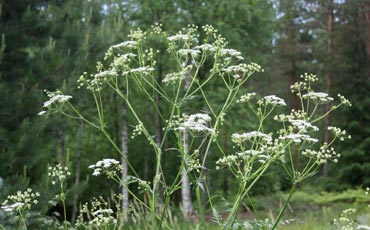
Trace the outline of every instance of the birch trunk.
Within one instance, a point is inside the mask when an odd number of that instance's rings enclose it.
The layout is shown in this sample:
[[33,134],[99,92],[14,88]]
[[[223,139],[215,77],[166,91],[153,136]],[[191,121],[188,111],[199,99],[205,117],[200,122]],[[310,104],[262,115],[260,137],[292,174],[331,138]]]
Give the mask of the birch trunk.
[[[181,187],[182,201],[182,205],[184,210],[185,218],[189,218],[192,212],[192,208],[190,180],[185,166],[184,166],[181,173],[182,181],[181,180],[182,189]],[[188,154],[189,150],[189,133],[186,131],[184,131],[183,141],[184,145],[184,157],[185,159]]]
[[[128,168],[126,160],[128,156],[128,125],[127,118],[128,120],[127,113],[127,109],[125,104],[123,104],[122,107],[122,121],[121,142],[121,147],[122,153],[123,155],[121,159],[122,171],[122,181],[125,181],[128,175]],[[123,213],[124,213],[126,219],[127,210],[129,206],[128,191],[128,189],[124,186],[121,187],[122,201],[122,205],[121,203]]]
[[[182,205],[184,210],[185,218],[189,218],[192,212],[191,188],[190,183],[190,179],[187,173],[185,163],[184,161],[184,165],[184,166],[181,173],[182,182],[181,180],[182,185],[181,189],[182,199]],[[190,146],[189,139],[189,134],[187,130],[185,130],[184,133],[183,137],[184,151],[184,156],[183,160],[185,160],[187,156],[189,153],[189,144]],[[190,86],[191,80],[191,76],[188,74],[185,75],[184,84],[184,89],[186,92]]]

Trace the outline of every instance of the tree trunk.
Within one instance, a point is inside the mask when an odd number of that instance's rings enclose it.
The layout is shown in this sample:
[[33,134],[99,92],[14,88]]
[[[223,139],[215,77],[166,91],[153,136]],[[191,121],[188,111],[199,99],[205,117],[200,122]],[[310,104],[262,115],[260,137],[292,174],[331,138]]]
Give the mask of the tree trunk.
[[[181,183],[182,185],[181,193],[182,195],[182,205],[184,210],[185,218],[189,218],[192,212],[192,207],[190,181],[189,177],[186,170],[186,167],[184,166],[181,173],[182,179]],[[183,141],[184,145],[184,157],[185,159],[188,154],[189,150],[189,133],[186,131],[184,131]]]
[[367,47],[367,71],[368,79],[370,79],[370,1],[367,1],[365,4],[365,15],[366,21],[367,39],[366,45]]
[[[128,154],[128,122],[127,109],[125,104],[123,104],[122,107],[122,121],[121,142],[121,147],[122,153],[123,155],[121,159],[122,169],[122,181],[125,181],[128,175],[128,168],[126,160],[127,160]],[[122,210],[124,213],[126,219],[126,216],[129,205],[128,193],[128,189],[124,186],[121,187],[122,201]]]
[[[297,77],[296,56],[297,51],[296,30],[296,24],[293,16],[291,23],[293,25],[291,25],[289,37],[291,46],[291,58],[290,63],[291,67],[290,78],[290,85],[294,85],[297,81]],[[294,152],[294,162],[295,168],[298,172],[299,168],[299,164],[300,158],[298,147],[295,147]],[[298,96],[295,94],[293,94],[292,99],[292,108],[295,110],[299,110],[300,108]],[[290,10],[292,10],[292,12],[294,12],[294,8]],[[294,7],[294,4],[292,4],[292,7]]]
[[[185,163],[184,161],[184,166],[181,173],[182,183],[181,193],[182,195],[182,204],[186,218],[189,218],[192,212],[192,208],[191,193],[190,179],[187,173]],[[183,160],[185,160],[187,156],[189,153],[189,144],[190,146],[189,139],[189,134],[187,130],[185,129],[183,138],[184,148],[184,156]],[[184,89],[185,91],[189,89],[191,81],[191,76],[188,74],[185,75],[184,84]]]
[[[76,187],[79,186],[80,182],[81,164],[82,143],[82,136],[84,124],[83,121],[81,121],[78,130],[77,139],[78,147],[77,145],[76,164],[76,170],[75,185]],[[78,194],[75,194],[73,202],[73,208],[72,213],[71,222],[74,223],[76,219],[78,207],[77,204],[78,198]]]
[[[333,4],[332,0],[329,2],[328,11],[328,49],[327,62],[328,68],[327,66],[326,85],[326,92],[330,95],[331,91],[332,79],[332,61],[333,39],[333,25],[334,19]],[[331,114],[329,113],[325,118],[325,129],[324,140],[326,143],[330,143],[331,136],[329,131],[328,128],[331,124]],[[328,164],[327,161],[324,165],[323,170],[323,176],[326,177],[328,176]],[[330,109],[331,107],[331,103],[327,103],[326,106],[325,110],[326,114]]]

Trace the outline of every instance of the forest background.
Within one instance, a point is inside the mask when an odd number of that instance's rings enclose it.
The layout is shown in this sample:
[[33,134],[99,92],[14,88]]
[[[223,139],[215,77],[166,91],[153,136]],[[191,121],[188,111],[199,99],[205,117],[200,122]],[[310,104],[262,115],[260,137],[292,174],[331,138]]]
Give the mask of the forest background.
[[[0,0],[0,176],[0,202],[8,195],[31,186],[37,190],[46,190],[47,167],[57,163],[70,166],[72,173],[69,183],[71,190],[68,206],[72,207],[77,203],[86,201],[97,195],[108,196],[113,191],[119,191],[118,187],[93,177],[88,166],[103,158],[120,158],[112,148],[97,131],[78,122],[68,120],[60,116],[38,116],[46,97],[43,89],[53,90],[60,89],[74,96],[73,101],[87,112],[94,106],[85,102],[85,94],[72,90],[77,85],[76,81],[83,72],[93,70],[108,48],[112,45],[126,40],[130,31],[139,27],[145,30],[159,22],[167,32],[173,34],[189,24],[200,26],[208,24],[213,25],[229,42],[229,46],[241,51],[245,59],[260,64],[266,71],[257,74],[245,87],[262,95],[276,94],[286,99],[291,109],[298,109],[298,103],[288,87],[299,79],[300,75],[307,72],[317,74],[320,79],[320,89],[332,95],[343,94],[351,101],[352,106],[330,116],[321,124],[322,136],[325,140],[330,138],[329,134],[324,132],[326,126],[334,125],[345,129],[353,138],[338,146],[336,150],[342,156],[337,164],[329,163],[309,182],[323,191],[340,191],[356,187],[370,187],[370,47],[370,0],[242,0],[235,1],[217,0],[129,0],[125,1],[107,0],[76,1],[72,0],[26,0],[20,1]],[[153,178],[155,157],[145,139],[135,138],[128,141],[128,158],[144,179]],[[135,124],[130,114],[125,117],[115,95],[103,99],[111,116],[107,117],[109,130],[117,145],[121,147],[123,120],[128,120],[128,132],[132,134]],[[233,148],[229,135],[241,129],[248,130],[255,126],[255,118],[242,109],[230,113],[224,132],[224,147]],[[286,181],[281,171],[269,171],[253,190],[253,194],[266,195],[287,189]],[[227,173],[213,170],[209,186],[217,192],[231,198],[237,188]],[[142,110],[147,112],[147,121],[153,121],[153,129],[161,130],[161,124],[152,117],[144,98],[137,97],[137,103],[143,105]],[[164,154],[166,171],[177,170],[178,157]],[[49,191],[50,197],[44,197],[37,209],[48,212],[47,200],[56,192]],[[215,150],[207,166],[215,169],[215,161],[220,157]],[[224,97],[223,91],[214,88],[214,100]],[[162,61],[163,70],[158,72],[159,79],[165,71],[166,60]],[[177,194],[179,203],[182,195]]]

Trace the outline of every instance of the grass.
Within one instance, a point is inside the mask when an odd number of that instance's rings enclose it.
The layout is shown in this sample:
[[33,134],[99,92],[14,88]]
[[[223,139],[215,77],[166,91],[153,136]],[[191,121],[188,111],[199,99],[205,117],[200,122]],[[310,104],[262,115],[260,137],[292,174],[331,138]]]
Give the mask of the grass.
[[[339,193],[317,192],[309,188],[299,190],[295,193],[284,215],[278,230],[294,230],[299,229],[306,230],[323,230],[336,229],[333,224],[333,220],[340,217],[341,212],[346,209],[351,208],[357,209],[352,218],[360,224],[370,225],[370,209],[368,206],[370,203],[370,195],[366,195],[364,190],[360,189],[347,190]],[[284,202],[288,195],[283,193],[275,194],[275,195],[260,197],[253,199],[253,202],[257,212],[253,214],[253,218],[267,218],[274,219],[279,208]],[[247,204],[247,209],[252,206]],[[244,219],[242,214],[239,218]]]

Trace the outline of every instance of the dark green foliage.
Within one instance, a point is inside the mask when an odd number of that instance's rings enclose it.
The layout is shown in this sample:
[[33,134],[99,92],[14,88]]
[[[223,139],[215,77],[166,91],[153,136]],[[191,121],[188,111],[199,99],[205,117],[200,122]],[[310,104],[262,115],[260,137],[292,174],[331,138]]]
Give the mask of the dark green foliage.
[[[71,190],[71,197],[75,194],[82,194],[81,202],[97,195],[109,196],[112,191],[118,191],[118,186],[112,186],[109,181],[90,176],[92,172],[88,166],[103,158],[116,158],[120,157],[100,133],[92,128],[85,128],[81,146],[77,143],[78,121],[69,121],[61,116],[40,117],[36,114],[42,110],[42,102],[46,100],[42,89],[56,90],[60,89],[73,95],[73,103],[79,104],[84,115],[94,120],[91,114],[93,104],[85,98],[86,91],[73,91],[82,72],[93,72],[97,61],[102,59],[104,53],[110,45],[126,40],[130,30],[140,27],[146,29],[156,22],[162,23],[165,30],[172,34],[188,24],[202,25],[211,24],[229,41],[229,47],[241,50],[245,59],[261,64],[266,73],[256,75],[243,91],[247,92],[254,91],[261,95],[276,94],[289,100],[293,97],[286,89],[293,74],[297,77],[303,72],[315,72],[323,79],[329,63],[335,65],[332,92],[333,97],[339,92],[351,100],[352,106],[333,118],[333,125],[346,129],[353,136],[336,149],[343,156],[337,165],[329,164],[329,177],[318,180],[323,189],[333,191],[353,186],[370,186],[370,101],[369,62],[366,58],[366,43],[368,36],[365,26],[363,1],[350,0],[335,4],[334,51],[331,57],[327,57],[326,5],[319,1],[300,0],[264,1],[252,0],[230,1],[223,0],[187,1],[150,0],[108,1],[52,1],[30,0],[25,1],[3,0],[0,4],[0,119],[0,175],[7,184],[0,194],[2,200],[6,194],[23,189],[29,185],[37,187],[49,194],[40,203],[40,210],[45,213],[48,208],[47,200],[56,192],[47,190],[46,172],[48,164],[63,163],[71,167],[73,174],[67,185]],[[234,150],[230,139],[231,133],[251,130],[256,127],[256,120],[246,107],[231,108],[227,115],[226,128],[220,132],[220,142],[231,154]],[[129,159],[144,179],[151,179],[154,173],[155,156],[148,146],[145,138],[137,137],[129,141]],[[209,173],[211,189],[231,198],[237,188],[227,173],[215,170],[215,161],[222,155],[215,147],[206,168],[213,170]],[[119,147],[122,120],[119,99],[108,95],[103,95],[107,118],[106,128]],[[253,190],[253,194],[271,193],[288,188],[283,172],[271,169]],[[159,81],[168,73],[173,72],[173,63],[168,62],[162,40],[154,37],[149,42],[158,49],[162,58],[157,64],[160,68],[157,74]],[[151,132],[155,135],[156,125],[152,116],[153,106],[143,97],[136,97],[135,107],[148,113],[145,119],[151,123]],[[169,151],[164,151],[164,169],[171,181],[171,172],[180,165],[180,157]],[[224,100],[225,94],[216,83],[211,85],[213,92],[207,96],[213,102],[219,103]],[[81,185],[74,185],[78,147],[81,147]],[[205,106],[196,101],[186,104],[190,111],[202,111]],[[135,124],[130,113],[128,119],[130,134]],[[161,101],[161,108],[165,114],[166,102]],[[276,127],[275,122],[266,126],[272,129]],[[325,90],[323,82],[317,91]],[[201,77],[209,74],[201,69]],[[129,91],[136,96],[136,88]],[[165,148],[171,148],[172,142]]]

